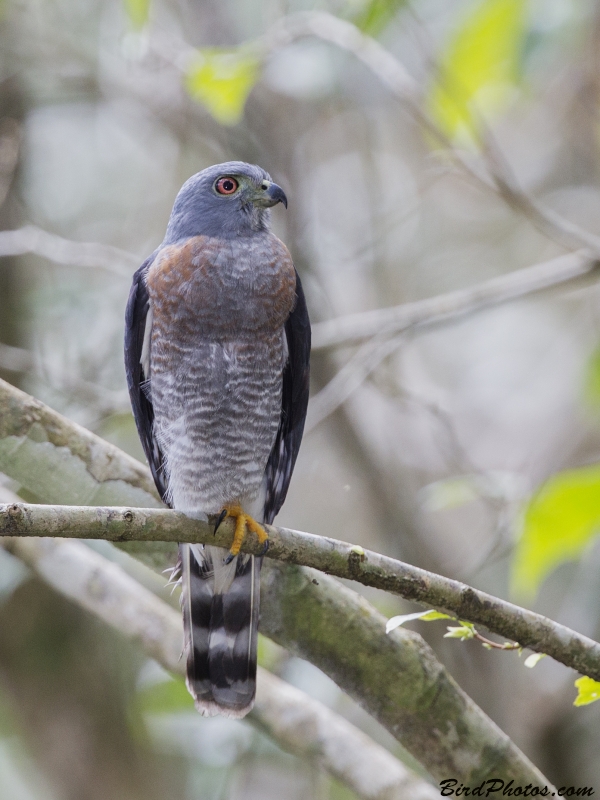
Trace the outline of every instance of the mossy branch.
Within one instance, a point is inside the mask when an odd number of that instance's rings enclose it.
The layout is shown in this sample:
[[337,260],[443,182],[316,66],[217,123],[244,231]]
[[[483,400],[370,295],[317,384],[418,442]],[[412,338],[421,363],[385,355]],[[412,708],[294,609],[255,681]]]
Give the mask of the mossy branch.
[[[268,557],[288,563],[311,567],[337,577],[355,580],[365,585],[379,588],[480,625],[527,648],[546,654],[588,676],[600,681],[600,644],[543,616],[505,601],[461,583],[345,542],[289,529],[267,526],[269,537]],[[229,548],[233,538],[233,522],[226,519],[215,536],[213,522],[193,520],[172,510],[117,507],[53,506],[16,503],[0,506],[0,536],[45,536],[109,540],[116,542],[186,542],[207,543]],[[262,547],[253,536],[248,536],[243,546],[243,551],[255,554],[262,552]]]
[[[289,567],[267,558],[264,571],[261,629],[268,635],[319,666],[381,722],[438,781],[452,776],[465,783],[499,777],[522,785],[547,786],[547,781],[501,730],[462,691],[418,635],[400,628],[386,636],[385,619],[357,594],[330,577],[299,567]],[[40,502],[82,504],[158,505],[148,471],[122,452],[6,383],[0,381],[0,470],[10,475]],[[175,552],[174,544],[135,541],[120,545],[163,564]],[[356,562],[363,563],[358,552]]]
[[[269,734],[283,749],[316,762],[337,778],[363,800],[433,800],[440,795],[435,788],[409,770],[390,753],[340,716],[264,669],[259,668],[257,699],[250,719],[258,727]],[[43,580],[60,593],[92,613],[136,643],[170,672],[183,675],[181,615],[127,574],[117,565],[80,543],[47,539],[5,539],[5,548],[21,559]]]

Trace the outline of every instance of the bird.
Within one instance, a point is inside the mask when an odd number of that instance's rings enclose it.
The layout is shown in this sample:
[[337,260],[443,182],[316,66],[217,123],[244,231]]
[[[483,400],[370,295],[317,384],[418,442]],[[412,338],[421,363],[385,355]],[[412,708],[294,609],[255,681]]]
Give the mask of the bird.
[[309,392],[311,328],[303,288],[287,247],[270,231],[270,209],[281,202],[287,210],[287,196],[263,168],[236,160],[208,167],[187,180],[177,195],[162,243],[135,272],[125,312],[125,365],[128,388],[138,433],[158,492],[166,505],[195,519],[216,519],[215,531],[225,517],[235,518],[235,536],[230,550],[210,545],[180,544],[178,568],[181,582],[187,686],[201,715],[241,718],[250,711],[255,700],[261,557],[239,552],[245,536],[251,530],[267,550],[268,536],[264,526],[272,523],[285,499],[303,435]]

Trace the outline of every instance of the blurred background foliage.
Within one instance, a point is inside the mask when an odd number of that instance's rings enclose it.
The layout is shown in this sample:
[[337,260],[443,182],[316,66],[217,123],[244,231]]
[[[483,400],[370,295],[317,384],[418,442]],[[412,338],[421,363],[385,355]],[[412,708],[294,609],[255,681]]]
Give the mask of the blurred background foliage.
[[[274,229],[288,244],[303,278],[313,321],[398,304],[462,288],[566,252],[496,193],[460,169],[354,55],[313,36],[273,47],[273,27],[295,11],[326,10],[374,37],[402,62],[419,86],[420,102],[467,162],[493,141],[526,192],[585,229],[600,235],[600,2],[592,0],[193,0],[3,0],[0,10],[0,231],[32,224],[66,239],[110,245],[142,259],[160,242],[175,194],[187,176],[213,163],[236,158],[262,164],[285,189],[291,204],[274,212]],[[600,294],[594,278],[485,311],[424,333],[410,332],[348,399],[307,433],[280,523],[357,542],[506,597],[512,596],[596,639],[600,636]],[[105,798],[343,798],[351,796],[312,764],[290,757],[245,723],[201,719],[192,711],[184,688],[98,623],[36,582],[18,562],[0,551],[0,797],[21,800]],[[122,322],[133,260],[116,256],[113,269],[93,269],[27,255],[0,260],[0,375],[142,459],[127,399],[122,363]],[[600,786],[600,704],[574,709],[573,673],[546,658],[530,672],[515,653],[485,652],[477,643],[443,640],[439,625],[416,625],[463,687],[557,785]],[[340,712],[398,754],[397,744],[317,670],[263,639],[261,663]],[[320,392],[354,352],[348,346],[319,350],[313,355],[313,394]],[[389,616],[416,610],[395,597],[364,591]],[[2,498],[14,497],[21,487],[0,476]]]

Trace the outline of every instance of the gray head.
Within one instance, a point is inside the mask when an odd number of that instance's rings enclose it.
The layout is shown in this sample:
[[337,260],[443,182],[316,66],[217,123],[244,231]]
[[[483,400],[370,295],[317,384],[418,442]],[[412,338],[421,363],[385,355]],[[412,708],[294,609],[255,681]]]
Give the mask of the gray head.
[[282,189],[271,181],[270,175],[258,166],[238,161],[231,161],[209,167],[188,179],[177,195],[168,225],[163,245],[171,244],[186,238],[199,235],[228,238],[251,235],[256,232],[268,229],[269,208],[281,202],[287,207],[287,199]]

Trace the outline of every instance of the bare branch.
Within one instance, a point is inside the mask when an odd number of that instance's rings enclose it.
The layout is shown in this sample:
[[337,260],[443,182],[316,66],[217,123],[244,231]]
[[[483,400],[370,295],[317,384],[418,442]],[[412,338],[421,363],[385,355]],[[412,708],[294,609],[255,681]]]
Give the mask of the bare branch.
[[75,242],[50,233],[34,226],[29,225],[19,229],[0,232],[0,256],[13,256],[33,253],[56,263],[81,267],[103,269],[124,277],[131,275],[132,270],[139,266],[140,260],[130,253],[109,245]]
[[349,398],[381,363],[402,345],[403,341],[400,335],[393,337],[387,337],[382,333],[365,342],[318,393],[312,396],[308,411],[305,428],[306,433],[311,431]]
[[383,309],[353,314],[313,325],[313,351],[336,346],[353,344],[377,335],[396,335],[410,331],[422,330],[453,321],[469,314],[527,296],[594,274],[598,267],[598,259],[589,250],[580,250],[523,269],[517,270],[470,287],[423,300]]
[[316,350],[364,342],[361,346],[341,368],[323,389],[311,398],[306,430],[312,430],[352,395],[381,363],[401,346],[403,335],[450,323],[473,313],[595,274],[599,263],[590,251],[581,250],[486,281],[475,286],[395,307],[357,313],[313,325],[312,349]]
[[[251,720],[283,748],[301,757],[313,759],[364,800],[374,800],[384,797],[394,800],[434,800],[440,793],[406,768],[393,756],[350,723],[321,704],[263,669],[259,668],[257,699]],[[130,577],[118,566],[80,543],[55,541],[46,539],[26,540],[12,539],[5,542],[6,549],[20,558],[54,589],[91,612],[141,646],[148,656],[155,659],[170,672],[183,675],[181,618],[179,614]]]
[[[352,580],[381,589],[484,626],[491,631],[519,643],[523,647],[548,654],[563,664],[600,681],[600,644],[545,617],[475,589],[467,585],[336,539],[267,525],[269,535],[268,557],[287,563],[312,567],[328,574]],[[167,509],[113,508],[38,505],[16,503],[0,505],[0,536],[38,537],[43,536],[110,540],[115,542],[152,541],[206,543],[229,548],[233,539],[234,523],[227,519],[214,535],[214,523],[190,519],[184,515]],[[253,538],[248,537],[242,546],[244,551],[259,555],[263,547]]]
[[[298,567],[289,567],[268,559],[263,566],[264,601],[261,622],[263,632],[319,666],[381,722],[440,781],[452,774],[462,781],[483,780],[492,777],[543,786],[544,778],[508,739],[459,688],[418,635],[400,628],[386,636],[385,619],[363,599],[331,577]],[[42,500],[82,503],[82,496],[94,498],[88,502],[137,503],[141,491],[149,506],[158,503],[145,488],[152,484],[149,472],[120,451],[4,382],[0,382],[0,469]],[[176,549],[172,543],[130,541],[120,545],[142,559],[164,566]],[[353,560],[360,561],[360,552],[353,553]]]

